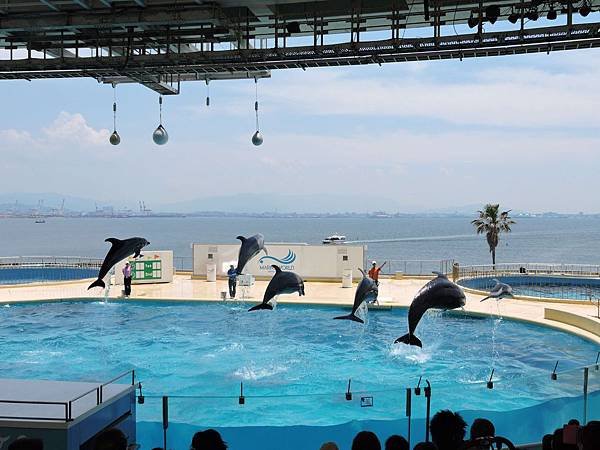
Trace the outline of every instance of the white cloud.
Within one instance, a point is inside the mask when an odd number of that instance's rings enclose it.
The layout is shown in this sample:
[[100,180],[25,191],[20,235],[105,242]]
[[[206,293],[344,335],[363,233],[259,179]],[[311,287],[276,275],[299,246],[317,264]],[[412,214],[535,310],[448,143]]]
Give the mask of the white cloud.
[[78,113],[73,114],[62,111],[49,127],[44,128],[43,131],[45,138],[53,143],[74,143],[86,145],[105,145],[110,135],[110,131],[106,129],[101,129],[97,130],[90,126],[82,114]]
[[[280,83],[265,90],[268,104],[277,104],[280,109],[302,111],[308,114],[322,115],[429,118],[459,125],[468,125],[514,127],[580,127],[595,126],[600,95],[597,89],[597,81],[600,76],[600,66],[581,65],[562,70],[551,69],[533,66],[528,67],[507,65],[505,60],[495,60],[499,62],[492,70],[488,64],[485,69],[461,72],[454,62],[446,77],[433,77],[419,71],[401,70],[370,72],[368,78],[355,75],[348,77],[342,72],[307,72],[302,77],[292,76],[285,80],[285,89]],[[435,62],[430,65],[427,72],[435,71],[433,64],[443,64]]]

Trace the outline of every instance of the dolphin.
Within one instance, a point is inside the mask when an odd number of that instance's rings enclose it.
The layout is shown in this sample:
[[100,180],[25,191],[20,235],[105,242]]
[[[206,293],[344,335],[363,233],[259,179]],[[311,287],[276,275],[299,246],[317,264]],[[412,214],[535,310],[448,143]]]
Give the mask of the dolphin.
[[114,265],[133,254],[135,258],[142,256],[140,252],[142,248],[150,244],[146,239],[139,237],[134,237],[125,240],[121,240],[114,238],[107,238],[104,242],[110,242],[112,245],[101,266],[97,280],[92,283],[88,288],[88,290],[94,287],[100,287],[105,288],[104,278]]
[[275,273],[268,285],[265,292],[262,303],[259,304],[249,309],[249,312],[264,309],[272,310],[274,307],[268,303],[276,296],[282,294],[290,294],[296,292],[301,296],[305,295],[304,288],[304,283],[301,277],[295,273],[287,271],[282,271],[279,266],[275,265],[270,266],[275,270]]
[[253,236],[246,238],[243,236],[239,236],[235,237],[241,241],[241,245],[238,256],[238,262],[236,272],[238,275],[241,274],[246,264],[255,256],[262,250],[268,255],[268,253],[264,246],[264,236],[260,233]]
[[351,313],[348,315],[336,317],[333,319],[352,320],[357,322],[364,323],[362,319],[356,316],[356,312],[362,303],[366,301],[373,301],[377,299],[378,293],[378,287],[373,279],[367,276],[363,270],[364,269],[359,268],[363,276],[363,277],[356,290],[353,307]]
[[410,306],[408,315],[409,333],[393,341],[396,343],[400,342],[406,344],[422,347],[422,343],[414,334],[416,328],[420,320],[426,311],[431,308],[447,310],[461,307],[465,305],[466,298],[462,289],[457,285],[449,280],[444,274],[437,272],[432,272],[438,276],[430,281],[418,291]]
[[510,285],[501,282],[497,279],[491,279],[496,283],[490,292],[488,296],[482,299],[481,302],[491,298],[501,299],[505,297],[513,297],[512,288]]

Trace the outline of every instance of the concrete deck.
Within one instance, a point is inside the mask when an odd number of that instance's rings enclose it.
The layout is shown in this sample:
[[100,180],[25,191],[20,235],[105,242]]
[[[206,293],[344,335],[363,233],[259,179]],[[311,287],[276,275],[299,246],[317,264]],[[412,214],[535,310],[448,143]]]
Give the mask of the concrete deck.
[[[600,321],[597,317],[597,305],[587,302],[557,303],[511,299],[481,301],[482,295],[466,292],[467,300],[465,311],[479,315],[499,315],[507,318],[534,323],[558,329],[572,333],[600,344]],[[211,282],[192,280],[190,274],[176,274],[173,283],[146,285],[133,285],[131,300],[150,300],[221,301],[221,292],[228,290],[226,280]],[[0,303],[14,303],[26,301],[41,301],[50,300],[103,298],[104,292],[98,288],[88,291],[87,287],[92,280],[74,282],[17,286],[0,286]],[[308,282],[305,286],[306,296],[288,295],[279,297],[278,303],[289,303],[323,305],[345,305],[350,307],[353,302],[355,288],[341,288],[341,282]],[[406,278],[401,280],[389,279],[380,280],[379,302],[381,308],[408,307],[417,291],[425,284],[427,280]],[[258,281],[250,289],[244,301],[260,301],[268,281]],[[121,286],[111,286],[109,298],[121,297]],[[243,288],[238,287],[238,295],[241,296]],[[581,323],[587,324],[582,328]]]

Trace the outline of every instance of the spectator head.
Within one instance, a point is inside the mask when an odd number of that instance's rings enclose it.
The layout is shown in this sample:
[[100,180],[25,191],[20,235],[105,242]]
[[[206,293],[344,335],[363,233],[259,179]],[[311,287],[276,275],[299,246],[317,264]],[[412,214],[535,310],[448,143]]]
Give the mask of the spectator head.
[[581,432],[581,436],[582,450],[588,450],[597,449],[598,444],[600,441],[600,421],[590,421],[586,426],[582,427]]
[[43,441],[40,439],[25,438],[21,438],[14,441],[8,446],[8,450],[43,450],[44,446],[43,445]]
[[421,442],[416,445],[413,450],[438,450],[437,446],[432,442]]
[[475,439],[483,437],[491,437],[495,436],[495,428],[492,422],[487,419],[483,418],[478,418],[473,421],[470,430],[470,439]]
[[465,436],[467,424],[460,415],[449,410],[443,410],[436,413],[431,420],[430,425],[432,440],[435,443],[439,450],[454,450],[462,445]]
[[553,436],[552,434],[547,434],[543,437],[542,442],[542,450],[552,450],[552,446]]
[[354,438],[352,444],[351,450],[381,450],[381,445],[379,440],[376,435],[372,432],[368,431],[360,431]]
[[208,429],[204,431],[198,432],[194,435],[192,440],[191,447],[194,450],[226,450],[227,446],[217,431],[213,429]]
[[112,428],[102,432],[96,437],[94,445],[94,450],[127,450],[128,442],[127,438],[124,433],[120,430],[116,428]]
[[320,448],[320,450],[339,450],[339,448],[336,443],[332,442],[325,442]]
[[580,422],[576,419],[571,419],[568,421],[568,425],[573,425],[580,426]]
[[392,435],[386,440],[385,445],[385,450],[409,450],[409,445],[407,440],[403,437],[399,435]]
[[563,441],[563,429],[561,428],[555,431],[553,435],[552,444],[552,450],[578,450],[578,446],[573,444],[565,444]]

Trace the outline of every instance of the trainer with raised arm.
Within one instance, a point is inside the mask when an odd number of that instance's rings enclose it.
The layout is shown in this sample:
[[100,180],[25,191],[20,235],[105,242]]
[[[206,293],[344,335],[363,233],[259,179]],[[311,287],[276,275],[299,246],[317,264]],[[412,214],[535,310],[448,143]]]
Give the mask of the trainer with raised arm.
[[227,273],[228,277],[229,294],[231,299],[234,299],[236,295],[237,273],[236,269],[235,269],[234,265],[230,265],[230,267]]
[[372,261],[372,266],[368,273],[369,278],[370,278],[375,281],[375,282],[377,286],[379,285],[379,281],[378,280],[381,269],[387,264],[387,261],[382,264],[381,266],[377,267],[377,263],[376,261]]

